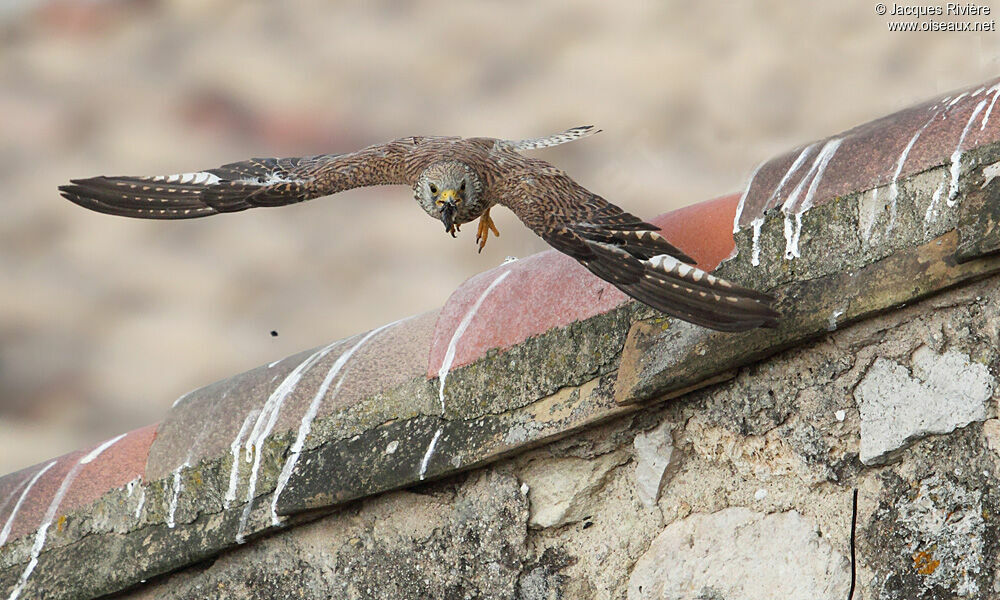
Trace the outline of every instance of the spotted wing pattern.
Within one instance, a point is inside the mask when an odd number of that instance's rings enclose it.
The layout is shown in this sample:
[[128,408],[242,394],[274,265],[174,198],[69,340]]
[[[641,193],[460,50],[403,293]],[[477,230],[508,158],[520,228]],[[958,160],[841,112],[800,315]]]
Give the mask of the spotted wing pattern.
[[256,158],[202,171],[163,176],[145,177],[118,176],[77,179],[59,188],[65,198],[86,208],[107,214],[152,219],[179,219],[203,217],[219,213],[240,211],[255,207],[279,206],[296,203],[352,188],[371,185],[408,183],[408,176],[404,171],[404,162],[418,140],[414,138],[407,138],[346,154],[329,154],[292,158]]
[[695,262],[657,233],[658,228],[639,219],[585,189],[560,171],[539,161],[533,169],[519,177],[499,202],[507,206],[530,228],[556,249],[575,258],[597,276],[610,282],[630,296],[665,313],[699,325],[722,331],[739,331],[761,326],[775,327],[779,315],[772,307],[773,297],[739,286],[688,264]]

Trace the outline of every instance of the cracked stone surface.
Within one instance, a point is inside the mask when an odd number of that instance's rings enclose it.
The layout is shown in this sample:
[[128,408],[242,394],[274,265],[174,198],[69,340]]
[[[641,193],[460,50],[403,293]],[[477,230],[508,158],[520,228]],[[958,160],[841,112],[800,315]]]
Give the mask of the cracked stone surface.
[[708,598],[724,598],[728,600],[756,600],[762,598],[845,598],[850,584],[849,562],[819,536],[815,525],[795,511],[767,515],[744,508],[728,508],[715,513],[691,515],[666,527],[636,564],[628,585],[628,600],[660,599],[697,600]]
[[932,438],[912,450],[909,458],[865,482],[860,503],[868,508],[859,517],[859,555],[872,572],[869,587],[870,597],[885,600],[995,597],[1000,591],[1000,582],[997,578],[997,556],[1000,551],[1000,524],[997,519],[1000,501],[995,484],[997,475],[996,462],[976,424],[943,437]]
[[635,475],[637,491],[640,500],[648,507],[655,506],[665,483],[677,470],[679,459],[675,454],[675,450],[672,438],[672,427],[669,422],[665,422],[656,428],[648,432],[637,434],[633,441],[633,445],[637,462]]
[[912,371],[905,366],[881,357],[876,359],[854,391],[861,417],[861,461],[868,465],[890,461],[896,451],[917,439],[934,434],[945,434],[976,421],[987,419],[987,406],[996,382],[986,366],[970,362],[969,357],[959,352],[951,351],[939,354],[924,345],[912,354]]
[[531,503],[529,525],[540,528],[560,526],[579,521],[593,511],[592,503],[603,487],[610,471],[630,460],[625,451],[617,451],[589,460],[570,458],[559,458],[537,462],[528,466],[520,475],[530,489],[529,496]]

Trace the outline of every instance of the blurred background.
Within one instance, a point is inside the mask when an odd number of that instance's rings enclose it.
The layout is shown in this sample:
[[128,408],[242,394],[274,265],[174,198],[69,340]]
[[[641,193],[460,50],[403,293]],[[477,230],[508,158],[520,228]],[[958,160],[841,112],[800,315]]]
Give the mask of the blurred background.
[[873,2],[635,2],[401,2],[331,3],[312,0],[279,3],[218,0],[5,1],[0,8],[0,474],[159,420],[175,398],[197,387],[320,344],[440,306],[459,283],[511,255],[521,257],[546,248],[506,211],[493,211],[502,235],[477,256],[471,228],[453,240],[418,209],[405,188],[373,188],[296,206],[175,222],[130,220],[91,213],[59,198],[55,187],[73,177],[107,174],[165,174],[203,169],[244,158],[347,151],[400,136],[426,134],[531,138],[592,122],[605,131],[595,137],[540,153],[597,193],[645,217],[742,189],[753,166],[774,154],[902,108],[940,92],[982,81],[1000,74],[1000,40],[995,33],[889,33]]

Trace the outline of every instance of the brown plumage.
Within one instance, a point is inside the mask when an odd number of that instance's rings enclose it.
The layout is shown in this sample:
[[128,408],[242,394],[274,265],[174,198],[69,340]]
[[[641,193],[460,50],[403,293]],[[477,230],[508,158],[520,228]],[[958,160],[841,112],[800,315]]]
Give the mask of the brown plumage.
[[396,184],[413,186],[415,198],[428,214],[441,220],[452,235],[464,224],[479,217],[480,250],[491,231],[497,233],[488,212],[496,203],[507,207],[545,241],[634,298],[675,317],[718,330],[738,331],[760,326],[774,327],[779,319],[769,296],[717,278],[687,264],[695,262],[657,233],[658,229],[581,187],[565,173],[547,162],[523,156],[520,151],[562,144],[595,133],[590,127],[579,127],[549,137],[518,141],[488,138],[408,137],[349,153],[280,159],[253,159],[199,172],[157,177],[99,177],[75,180],[59,189],[65,198],[89,209],[113,215],[157,219],[193,218],[257,207],[291,204],[362,186]]

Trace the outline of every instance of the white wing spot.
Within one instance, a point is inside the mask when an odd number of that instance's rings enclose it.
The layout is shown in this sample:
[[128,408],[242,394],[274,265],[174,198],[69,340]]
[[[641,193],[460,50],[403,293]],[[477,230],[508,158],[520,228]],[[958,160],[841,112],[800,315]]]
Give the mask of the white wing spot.
[[190,173],[183,173],[153,177],[151,181],[170,183],[212,185],[221,182],[219,177],[209,172],[192,172]]

